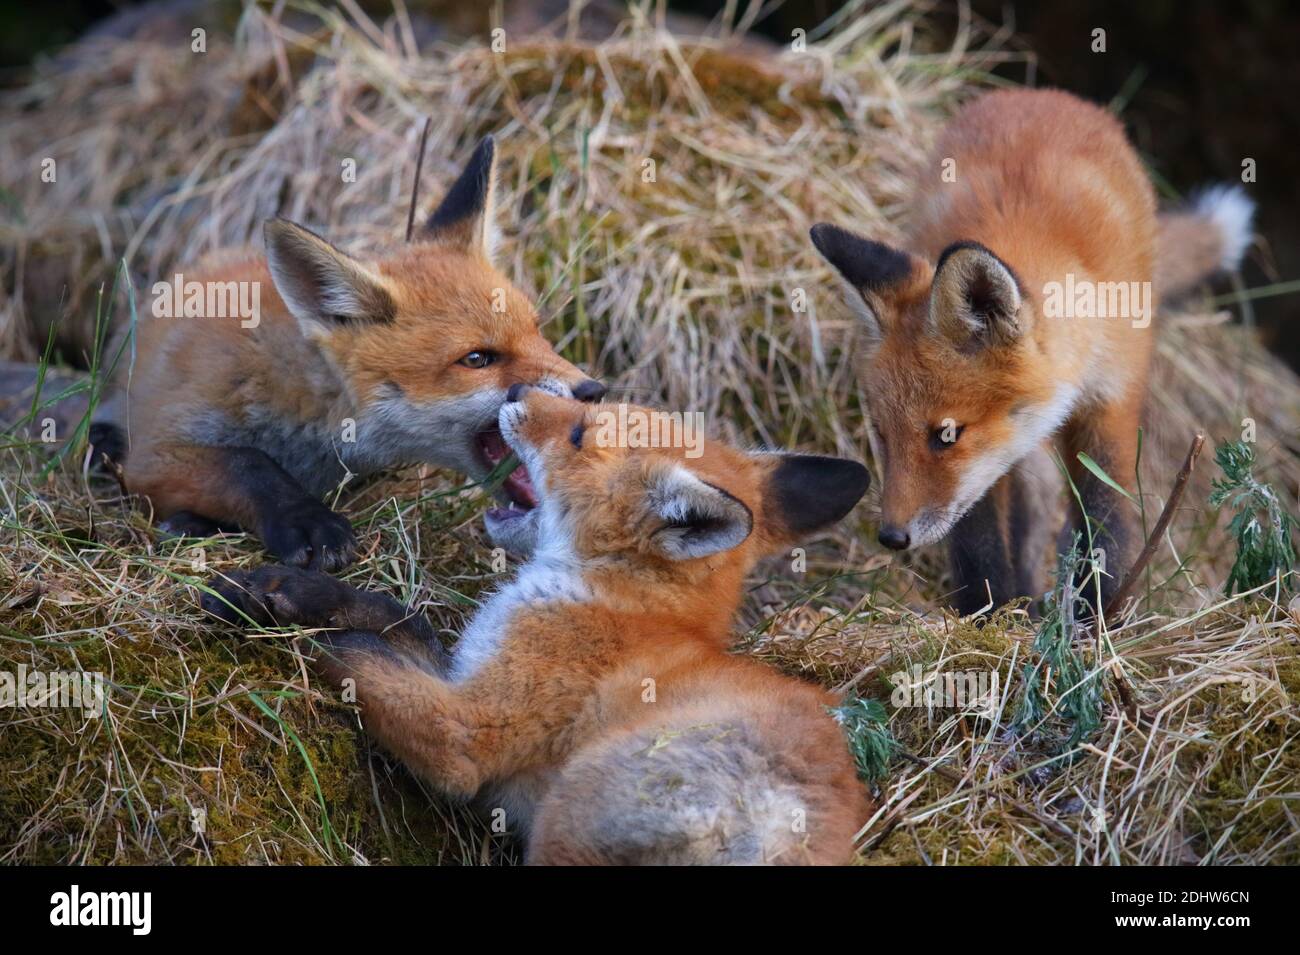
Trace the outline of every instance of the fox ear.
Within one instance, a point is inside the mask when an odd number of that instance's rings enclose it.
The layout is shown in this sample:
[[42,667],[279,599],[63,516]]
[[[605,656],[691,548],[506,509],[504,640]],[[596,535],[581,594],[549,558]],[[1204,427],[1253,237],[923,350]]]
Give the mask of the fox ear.
[[427,240],[442,242],[464,251],[479,254],[488,261],[492,261],[498,236],[495,224],[494,196],[495,190],[495,142],[490,134],[479,143],[459,177],[426,224],[423,237]]
[[266,222],[264,233],[269,269],[276,288],[304,332],[310,337],[325,336],[344,323],[352,321],[385,322],[394,318],[395,305],[383,279],[321,237],[288,220],[278,218]]
[[767,535],[775,546],[782,546],[836,523],[849,513],[870,487],[870,472],[862,464],[841,458],[795,454],[768,455],[775,462],[768,476],[764,498],[764,512]]
[[1017,279],[1008,267],[990,250],[976,243],[964,242],[948,247],[940,256],[930,298],[930,326],[959,345],[985,345],[1008,344],[1020,338],[1026,331],[1026,317],[1021,314],[1022,298]]
[[735,548],[750,536],[753,526],[753,517],[748,507],[730,494],[701,480],[681,465],[672,465],[652,477],[648,491],[650,509],[665,523],[651,538],[651,544],[661,555],[676,561],[705,557]]
[[908,253],[829,224],[821,223],[811,228],[810,235],[816,249],[840,274],[850,289],[849,303],[862,319],[867,332],[869,346],[878,344],[884,335],[880,307],[882,298],[893,288],[907,282],[920,261]]

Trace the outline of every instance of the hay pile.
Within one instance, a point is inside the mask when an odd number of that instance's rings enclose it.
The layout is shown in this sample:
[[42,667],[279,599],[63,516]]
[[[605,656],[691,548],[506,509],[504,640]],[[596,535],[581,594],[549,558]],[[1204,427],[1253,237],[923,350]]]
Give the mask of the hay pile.
[[[149,283],[216,247],[256,240],[264,218],[279,212],[357,250],[401,232],[421,122],[432,116],[423,196],[434,201],[480,135],[497,132],[504,166],[499,190],[506,271],[537,299],[564,354],[614,382],[616,395],[704,412],[719,432],[747,441],[864,457],[862,385],[852,373],[853,328],[831,276],[805,237],[814,221],[843,222],[885,239],[897,234],[916,165],[943,119],[1006,54],[974,24],[950,48],[936,49],[921,8],[901,1],[852,13],[803,52],[771,53],[670,35],[638,13],[602,42],[508,36],[504,53],[472,41],[414,48],[403,18],[377,23],[308,6],[289,29],[253,6],[239,18],[235,42],[214,33],[206,54],[155,41],[88,42],[0,100],[0,180],[9,208],[0,225],[8,296],[0,305],[0,357],[32,357],[56,320],[62,356],[75,363],[91,346],[99,287],[121,257]],[[1217,595],[1232,557],[1217,516],[1204,506],[1209,454],[1157,561],[1143,611],[1087,662],[1125,673],[1144,714],[1137,725],[1102,679],[1101,726],[1082,743],[1062,748],[1057,728],[1011,733],[1036,630],[1022,612],[977,627],[936,610],[946,585],[941,551],[893,562],[868,543],[870,511],[808,550],[806,571],[777,560],[766,567],[743,614],[741,647],[787,670],[886,701],[891,730],[905,748],[881,785],[881,811],[863,833],[864,859],[875,862],[1296,862],[1298,637],[1278,591],[1225,601]],[[293,638],[220,632],[197,618],[195,585],[209,574],[262,560],[246,540],[160,541],[110,484],[89,483],[70,465],[43,475],[41,453],[9,448],[0,464],[0,668],[103,670],[113,687],[103,718],[50,709],[0,710],[0,861],[441,862],[512,861],[518,848],[465,811],[439,801],[355,734],[356,717],[315,692]],[[1190,313],[1165,317],[1146,458],[1148,509],[1157,512],[1194,430],[1236,439],[1244,416],[1255,419],[1262,470],[1295,509],[1300,384],[1240,326]],[[478,498],[445,475],[420,473],[378,484],[343,500],[364,542],[351,582],[390,590],[454,632],[496,575],[476,520]],[[891,675],[910,667],[997,670],[1003,695],[994,715],[889,705]],[[39,182],[40,158],[57,159],[57,183]],[[343,161],[356,160],[356,182],[343,182]]]

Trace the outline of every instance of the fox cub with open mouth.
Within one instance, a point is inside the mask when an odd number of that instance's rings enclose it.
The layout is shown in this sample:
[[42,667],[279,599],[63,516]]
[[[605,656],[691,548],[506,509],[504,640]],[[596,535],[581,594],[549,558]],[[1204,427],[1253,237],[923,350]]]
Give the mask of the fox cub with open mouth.
[[[136,334],[134,363],[120,360],[114,388],[90,434],[96,453],[116,462],[127,491],[147,497],[168,531],[203,536],[231,527],[255,533],[275,556],[288,563],[335,571],[351,561],[354,549],[353,526],[319,499],[349,475],[364,476],[392,467],[421,463],[453,468],[479,481],[506,456],[495,421],[508,387],[515,382],[542,382],[585,401],[600,398],[605,388],[556,354],[540,331],[534,306],[492,265],[495,144],[490,136],[481,143],[436,211],[409,244],[392,246],[363,261],[345,254],[317,235],[284,219],[272,220],[265,227],[266,256],[250,251],[215,254],[186,277],[222,287],[249,282],[259,289],[260,313],[253,322],[211,317],[141,317]],[[501,496],[528,505],[533,494],[521,471],[502,484]]]
[[504,809],[513,827],[527,838],[527,860],[537,864],[847,863],[870,806],[840,727],[827,708],[839,702],[831,693],[727,652],[745,578],[757,560],[845,517],[868,488],[869,473],[858,463],[833,458],[743,451],[709,440],[699,458],[688,459],[679,448],[602,447],[595,426],[600,409],[536,388],[515,387],[499,413],[500,432],[527,468],[538,495],[537,505],[490,511],[488,529],[496,544],[530,555],[516,577],[484,602],[448,656],[427,623],[387,597],[354,589],[324,574],[273,565],[232,575],[202,602],[217,617],[321,628],[319,664],[329,684],[354,686],[369,734],[446,793]]

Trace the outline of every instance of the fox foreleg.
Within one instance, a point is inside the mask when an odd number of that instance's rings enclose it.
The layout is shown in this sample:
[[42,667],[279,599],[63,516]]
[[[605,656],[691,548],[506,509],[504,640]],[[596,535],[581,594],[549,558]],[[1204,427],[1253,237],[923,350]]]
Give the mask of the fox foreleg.
[[[148,496],[160,517],[180,517],[178,531],[192,534],[196,526],[207,532],[232,525],[256,534],[270,552],[286,563],[332,571],[341,569],[353,560],[356,539],[350,522],[307,492],[290,474],[263,452],[253,448],[170,444],[132,449],[125,470],[129,491]],[[200,517],[213,523],[211,528],[197,521]]]
[[212,615],[231,623],[237,623],[246,616],[255,623],[370,632],[442,674],[447,664],[447,654],[436,633],[424,616],[407,608],[387,595],[361,590],[326,574],[282,565],[265,565],[250,571],[233,572],[215,584],[216,595],[204,594],[202,607]]
[[509,725],[490,703],[473,699],[443,677],[447,655],[426,620],[386,596],[358,590],[326,574],[270,564],[248,572],[232,573],[213,587],[217,596],[204,595],[203,607],[215,616],[236,623],[245,615],[257,624],[295,625],[320,629],[311,638],[317,650],[315,666],[324,683],[344,700],[360,704],[365,730],[379,743],[429,781],[451,795],[467,799],[481,788],[501,747],[500,732]]

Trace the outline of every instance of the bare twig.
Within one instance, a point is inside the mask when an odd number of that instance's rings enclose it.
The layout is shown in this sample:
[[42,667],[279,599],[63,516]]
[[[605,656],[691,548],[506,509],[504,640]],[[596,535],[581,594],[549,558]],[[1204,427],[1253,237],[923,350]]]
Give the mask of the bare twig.
[[[1185,460],[1177,475],[1165,505],[1142,550],[1103,610],[1103,617],[1108,620],[1119,611],[1157,549],[1182,497],[1204,443],[1204,435],[1198,432],[1193,439]],[[1126,714],[1135,725],[1141,725],[1143,715],[1132,690],[1124,676],[1117,668],[1110,674]]]
[[412,238],[416,211],[418,200],[423,161],[430,130],[431,118],[426,116],[420,139],[416,160],[416,164],[405,236],[405,241],[409,243]]
[[1141,552],[1124,577],[1104,609],[1104,617],[1109,618],[1122,608],[1124,602],[1157,549],[1165,533],[1184,492],[1204,443],[1204,435],[1198,432],[1193,439],[1185,460],[1177,476],[1165,505]]

